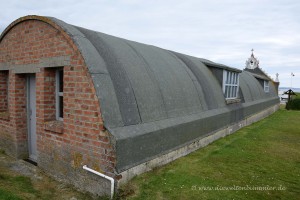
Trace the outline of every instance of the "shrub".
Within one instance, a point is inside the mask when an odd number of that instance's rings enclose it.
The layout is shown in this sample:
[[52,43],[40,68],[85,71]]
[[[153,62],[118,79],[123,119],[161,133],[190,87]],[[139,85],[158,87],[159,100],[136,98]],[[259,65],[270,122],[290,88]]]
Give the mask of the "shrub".
[[290,100],[288,103],[287,101],[286,108],[288,110],[300,110],[300,99],[294,99]]

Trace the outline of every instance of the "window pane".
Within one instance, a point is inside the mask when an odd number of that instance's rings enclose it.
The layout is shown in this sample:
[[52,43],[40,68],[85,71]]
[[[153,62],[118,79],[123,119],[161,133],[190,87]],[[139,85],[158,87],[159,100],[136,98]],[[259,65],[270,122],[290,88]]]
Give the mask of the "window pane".
[[237,97],[237,86],[234,86],[234,90],[233,97]]
[[227,86],[227,90],[226,97],[229,98],[230,96],[230,86]]
[[225,96],[227,99],[228,95],[228,86],[225,86]]
[[59,110],[58,114],[59,112],[59,117],[62,118],[63,118],[63,96],[59,96]]
[[233,90],[232,97],[236,97],[236,88],[237,87],[233,86]]
[[264,90],[265,92],[269,92],[269,81],[264,81]]
[[227,72],[227,77],[226,82],[228,85],[229,81],[229,72]]
[[59,77],[59,84],[58,82],[59,86],[59,92],[63,92],[63,70],[59,70],[59,75],[58,73]]
[[229,81],[230,77],[230,74],[231,73],[227,72],[227,78],[226,83],[229,84],[230,80]]
[[232,87],[230,85],[229,88],[228,98],[231,98]]
[[237,73],[235,73],[234,84],[237,84]]

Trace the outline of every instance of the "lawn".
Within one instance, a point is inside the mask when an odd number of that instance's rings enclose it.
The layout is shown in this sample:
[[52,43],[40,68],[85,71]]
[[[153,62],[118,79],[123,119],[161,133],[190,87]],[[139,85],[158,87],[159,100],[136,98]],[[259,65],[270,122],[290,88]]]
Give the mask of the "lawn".
[[248,199],[285,199],[290,200],[295,199],[299,199],[300,193],[300,111],[288,111],[282,109],[265,119],[242,129],[231,135],[216,141],[204,148],[194,152],[167,165],[156,169],[135,178],[122,188],[125,198],[130,199]]
[[[62,199],[67,200],[89,200],[93,198],[92,196],[86,193],[82,193],[75,190],[72,186],[59,182],[58,182],[47,176],[40,170],[36,167],[21,161],[15,160],[11,158],[4,154],[4,152],[0,150],[0,200],[58,200]],[[108,199],[106,198],[100,198],[100,197],[96,199]],[[29,177],[28,174],[32,174]],[[25,177],[24,173],[27,174]]]
[[[289,111],[282,109],[269,117],[248,127],[245,127],[231,135],[214,142],[206,147],[192,153],[169,164],[137,177],[123,187],[119,198],[134,199],[235,199],[299,199],[300,187],[300,111]],[[92,196],[75,191],[72,187],[55,181],[39,172],[30,178],[10,169],[16,161],[12,159],[0,152],[0,200],[39,199],[91,199]]]

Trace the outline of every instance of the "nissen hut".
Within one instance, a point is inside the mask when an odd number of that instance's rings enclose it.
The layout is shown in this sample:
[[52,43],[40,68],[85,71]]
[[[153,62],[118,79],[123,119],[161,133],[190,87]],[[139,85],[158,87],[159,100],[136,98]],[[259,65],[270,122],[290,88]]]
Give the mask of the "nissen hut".
[[81,189],[98,195],[109,194],[121,184],[126,182],[134,176],[183,156],[215,140],[263,118],[278,110],[279,100],[277,94],[278,83],[273,81],[261,69],[253,53],[248,61],[246,70],[241,70],[207,60],[190,56],[156,47],[127,40],[68,24],[55,18],[38,16],[27,16],[18,19],[10,24],[0,36],[0,146],[8,154],[20,159],[28,159],[50,175],[70,183]]

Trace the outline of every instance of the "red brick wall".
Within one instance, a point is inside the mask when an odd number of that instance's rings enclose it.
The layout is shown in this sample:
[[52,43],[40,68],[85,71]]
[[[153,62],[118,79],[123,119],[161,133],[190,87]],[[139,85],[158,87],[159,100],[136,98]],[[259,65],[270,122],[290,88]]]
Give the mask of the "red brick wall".
[[4,112],[8,110],[7,98],[8,98],[7,94],[8,84],[7,79],[8,81],[8,71],[0,71],[0,112]]
[[[114,171],[115,161],[114,151],[110,143],[109,137],[103,126],[98,99],[96,95],[92,80],[88,72],[81,55],[77,50],[70,38],[60,28],[38,20],[26,20],[12,27],[4,37],[0,43],[0,62],[2,65],[20,66],[28,64],[36,64],[40,63],[42,58],[62,56],[70,56],[70,66],[64,66],[64,120],[61,122],[55,120],[55,68],[41,68],[40,72],[36,73],[36,91],[37,121],[37,140],[38,158],[37,162],[39,166],[59,177],[70,177],[85,165],[112,176]],[[7,107],[7,102],[9,107],[8,117],[2,117],[0,112],[0,140],[14,145],[10,148],[0,143],[0,145],[9,153],[19,157],[27,157],[27,127],[26,123],[27,119],[26,108],[26,74],[14,74],[11,69],[9,77],[9,95],[8,102],[2,101],[0,103],[1,108]],[[1,72],[0,79],[1,86],[0,97],[7,91],[2,90],[3,77]]]

